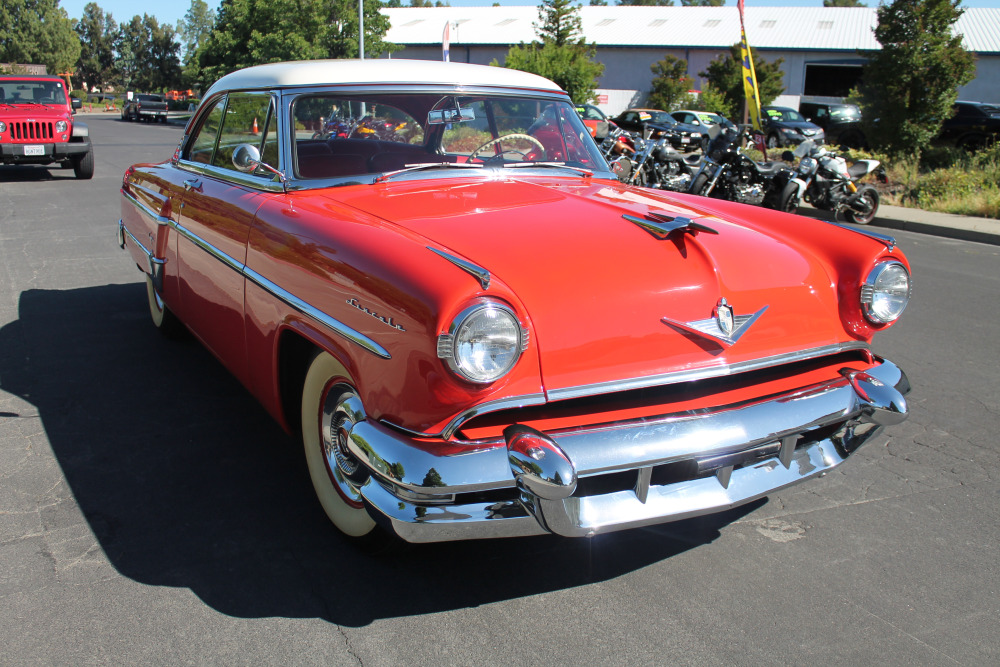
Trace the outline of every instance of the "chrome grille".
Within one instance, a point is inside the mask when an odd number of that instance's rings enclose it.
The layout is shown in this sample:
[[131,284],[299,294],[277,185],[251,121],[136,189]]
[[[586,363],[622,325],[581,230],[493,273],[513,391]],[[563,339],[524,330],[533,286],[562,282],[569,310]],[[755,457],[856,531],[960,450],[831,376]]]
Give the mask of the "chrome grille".
[[10,124],[11,138],[15,141],[28,141],[51,140],[54,138],[54,130],[53,123],[49,121],[15,121]]

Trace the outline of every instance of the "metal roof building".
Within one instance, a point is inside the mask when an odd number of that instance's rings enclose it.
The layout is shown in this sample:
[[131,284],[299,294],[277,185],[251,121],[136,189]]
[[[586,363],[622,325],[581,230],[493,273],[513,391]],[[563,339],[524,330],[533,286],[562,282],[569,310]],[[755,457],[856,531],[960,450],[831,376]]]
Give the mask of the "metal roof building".
[[[686,60],[697,89],[704,81],[697,75],[741,38],[737,7],[582,6],[579,11],[585,39],[597,46],[597,59],[606,66],[599,84],[602,108],[611,113],[642,102],[653,78],[649,67],[667,54]],[[858,52],[880,49],[872,31],[877,24],[876,8],[772,7],[747,7],[745,11],[748,41],[759,57],[769,60],[784,58],[785,94],[777,102],[795,105],[800,97],[833,98],[844,95],[844,88],[855,80],[866,57]],[[445,24],[450,24],[450,60],[485,64],[494,59],[502,63],[510,46],[536,40],[533,24],[539,22],[537,6],[509,6],[499,7],[383,8],[392,23],[385,39],[406,47],[396,57],[436,60],[442,58],[441,47]],[[977,74],[975,80],[960,90],[960,98],[1000,102],[1000,9],[966,9],[956,25],[966,48],[977,55]]]

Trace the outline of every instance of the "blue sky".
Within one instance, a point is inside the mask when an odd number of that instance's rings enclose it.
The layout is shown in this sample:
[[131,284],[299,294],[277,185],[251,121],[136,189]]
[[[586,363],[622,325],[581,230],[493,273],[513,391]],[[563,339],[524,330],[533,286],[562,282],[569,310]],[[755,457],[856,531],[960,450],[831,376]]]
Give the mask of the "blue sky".
[[[137,3],[133,0],[96,0],[97,4],[106,12],[110,12],[116,21],[128,20],[136,14],[148,13],[155,16],[162,23],[176,24],[177,20],[181,19],[190,6],[190,0],[167,0],[156,3],[150,8],[143,8],[143,3]],[[746,4],[762,6],[803,6],[822,7],[822,0],[747,0]],[[82,14],[83,7],[92,0],[61,0],[60,5],[65,8],[71,18],[78,19]],[[1000,0],[963,0],[962,6],[966,8],[981,7],[1000,8]],[[495,0],[450,0],[450,5],[454,7],[481,6],[492,6]],[[498,0],[503,5],[539,5],[541,1],[523,0]],[[221,3],[217,0],[205,0],[214,9]],[[867,0],[866,4],[871,7],[877,6],[877,0]],[[737,0],[727,0],[727,5],[735,5]],[[615,0],[609,0],[609,4],[613,4]],[[675,4],[680,4],[680,0],[675,0]],[[590,1],[585,0],[584,5]]]

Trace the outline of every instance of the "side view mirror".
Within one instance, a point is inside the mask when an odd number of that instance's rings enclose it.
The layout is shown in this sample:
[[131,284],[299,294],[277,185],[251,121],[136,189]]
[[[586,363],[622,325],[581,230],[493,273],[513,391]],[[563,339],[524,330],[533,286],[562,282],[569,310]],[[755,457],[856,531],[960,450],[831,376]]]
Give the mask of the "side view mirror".
[[260,153],[257,147],[249,144],[240,144],[235,149],[232,156],[232,161],[237,170],[244,172],[251,172],[257,168],[260,164]]
[[75,114],[76,110],[82,108],[82,100],[78,98],[74,97],[71,100],[71,109]]

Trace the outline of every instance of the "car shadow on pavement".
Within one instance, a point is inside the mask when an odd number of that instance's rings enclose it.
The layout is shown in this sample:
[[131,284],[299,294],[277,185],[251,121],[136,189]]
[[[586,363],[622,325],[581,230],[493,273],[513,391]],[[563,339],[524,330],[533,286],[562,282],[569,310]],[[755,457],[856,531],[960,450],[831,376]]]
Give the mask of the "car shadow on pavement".
[[66,179],[75,180],[76,177],[72,167],[63,168],[57,165],[26,165],[12,166],[0,165],[0,183],[15,182],[34,182]]
[[[196,341],[168,341],[149,324],[144,283],[63,290],[27,290],[19,298],[18,319],[0,328],[0,388],[36,406],[54,455],[69,486],[69,502],[76,502],[110,564],[125,577],[149,586],[187,587],[216,611],[237,617],[321,618],[345,626],[361,627],[377,619],[451,610],[604,581],[712,542],[722,528],[762,503],[714,516],[579,540],[544,537],[413,546],[391,556],[364,556],[333,530],[314,497],[297,440],[283,432],[241,385]],[[0,420],[18,418],[7,412]]]

